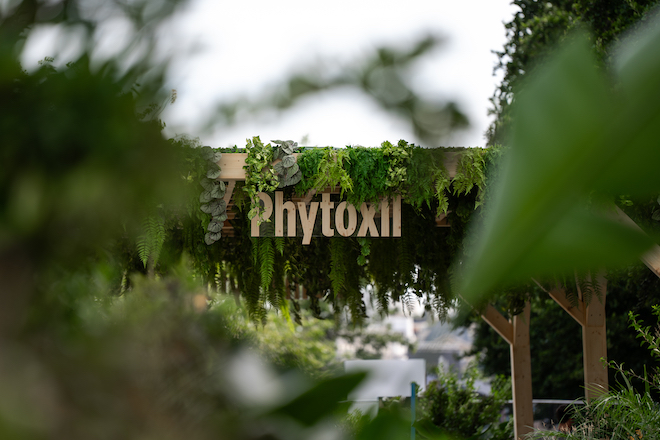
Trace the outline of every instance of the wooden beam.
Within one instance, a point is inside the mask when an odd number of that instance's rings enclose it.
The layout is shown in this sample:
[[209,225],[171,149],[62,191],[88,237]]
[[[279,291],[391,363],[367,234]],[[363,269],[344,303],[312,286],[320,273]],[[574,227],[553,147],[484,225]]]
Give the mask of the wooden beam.
[[578,308],[574,307],[567,298],[564,288],[554,288],[547,292],[552,299],[559,305],[576,321],[582,326],[586,325],[585,309],[583,300],[578,300]]
[[510,345],[513,401],[514,417],[514,427],[515,439],[521,439],[527,434],[533,432],[533,405],[531,367],[531,354],[529,330],[530,325],[531,307],[530,302],[527,302],[523,313],[513,317],[513,344]]
[[588,402],[598,397],[608,391],[607,348],[605,307],[606,299],[606,286],[607,281],[601,273],[597,280],[597,284],[600,291],[598,297],[592,298],[589,304],[586,308],[585,318],[586,322],[582,327],[583,343],[583,354],[585,395]]
[[[655,243],[650,250],[641,257],[641,259],[648,268],[660,278],[660,247]],[[643,230],[626,214],[620,209],[616,207],[615,219],[621,223],[643,232]]]
[[509,345],[513,344],[513,325],[493,306],[489,304],[486,310],[481,316]]
[[236,184],[236,180],[231,179],[233,180],[229,180],[226,187],[226,191],[223,199],[228,207]]
[[[220,160],[217,163],[222,171],[221,178],[223,180],[245,180],[245,161],[247,157],[247,153],[223,153]],[[447,172],[449,179],[453,179],[455,177],[459,159],[461,156],[461,152],[445,152],[443,164]],[[298,157],[300,153],[294,153],[293,156]]]
[[588,305],[581,297],[578,301],[578,307],[573,307],[566,297],[565,290],[558,287],[546,292],[572,317],[582,326],[583,351],[583,364],[585,395],[587,402],[598,397],[608,390],[608,375],[606,363],[607,359],[606,319],[605,310],[607,280],[602,273],[597,276],[598,295],[592,298]]
[[520,439],[533,430],[533,411],[531,369],[531,353],[529,332],[531,311],[531,305],[527,301],[523,314],[514,316],[513,323],[506,319],[499,311],[489,304],[482,317],[496,332],[505,339],[510,346],[511,371],[513,398],[515,439]]

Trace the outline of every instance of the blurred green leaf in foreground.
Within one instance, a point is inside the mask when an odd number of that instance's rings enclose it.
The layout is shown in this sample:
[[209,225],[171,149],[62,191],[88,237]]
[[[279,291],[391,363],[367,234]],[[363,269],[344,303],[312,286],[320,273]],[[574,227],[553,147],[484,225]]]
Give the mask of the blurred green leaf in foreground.
[[510,150],[506,155],[493,196],[464,259],[457,263],[460,279],[459,291],[470,301],[477,301],[498,287],[539,276],[625,264],[639,257],[653,242],[643,234],[612,220],[608,212],[614,209],[614,199],[617,194],[650,195],[659,193],[660,147],[660,31],[659,18],[656,14],[642,31],[625,39],[618,51],[610,78],[600,71],[590,49],[587,34],[575,33],[569,45],[564,47],[537,70],[536,74],[516,96]]

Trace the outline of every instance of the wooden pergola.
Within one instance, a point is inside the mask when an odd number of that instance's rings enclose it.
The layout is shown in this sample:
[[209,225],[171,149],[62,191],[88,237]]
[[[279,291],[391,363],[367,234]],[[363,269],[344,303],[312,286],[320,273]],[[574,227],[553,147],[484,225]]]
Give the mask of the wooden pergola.
[[[606,302],[607,282],[602,273],[594,276],[598,289],[597,298],[587,303],[578,287],[578,300],[576,305],[571,304],[563,287],[559,286],[548,291],[544,289],[552,299],[582,326],[584,382],[585,396],[589,402],[608,390],[608,384],[605,306]],[[510,350],[515,436],[517,440],[533,430],[533,409],[532,376],[530,340],[530,315],[531,307],[529,301],[521,314],[508,319],[490,304],[482,314],[482,318],[509,344]],[[245,181],[245,160],[248,153],[224,153],[218,164],[221,170],[220,180],[225,182],[227,189],[224,199],[227,204],[227,213],[230,220],[234,217],[232,210],[232,196],[236,181]],[[660,278],[660,246],[655,245],[641,260]],[[451,180],[455,177],[460,153],[456,152],[445,152],[444,165]],[[292,202],[309,205],[316,194],[313,190],[304,196],[295,198]],[[616,218],[620,222],[639,228],[625,213],[617,209]],[[446,216],[436,217],[436,227],[449,227]],[[228,236],[233,236],[233,227],[226,221],[221,234]],[[338,188],[328,188],[324,193],[339,194]]]

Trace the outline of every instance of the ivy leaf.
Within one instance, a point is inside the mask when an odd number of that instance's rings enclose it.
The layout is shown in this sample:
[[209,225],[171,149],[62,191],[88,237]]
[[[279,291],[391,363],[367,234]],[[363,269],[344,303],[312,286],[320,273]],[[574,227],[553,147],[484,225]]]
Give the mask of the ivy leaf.
[[208,146],[204,146],[202,147],[201,148],[202,156],[204,159],[212,161],[214,157],[214,152],[212,148]]
[[223,199],[218,199],[214,201],[209,204],[212,205],[212,209],[210,213],[213,217],[217,217],[224,213],[226,210],[226,203]]
[[213,198],[220,198],[224,197],[225,193],[225,186],[224,182],[220,181],[217,181],[217,184],[213,186],[213,187],[210,192],[210,196]]
[[212,196],[211,195],[212,191],[206,190],[201,193],[199,199],[200,203],[206,203],[211,201],[212,200]]
[[200,185],[206,190],[211,190],[214,184],[214,180],[208,179],[210,178],[202,177],[204,178],[200,179]]
[[273,165],[273,169],[277,175],[285,173],[284,172],[284,166],[283,162],[278,162]]
[[294,164],[290,167],[286,169],[286,176],[289,177],[293,177],[299,170],[299,165],[296,163],[292,163]]
[[282,162],[283,166],[286,168],[288,168],[292,166],[296,163],[296,157],[290,154],[288,155],[283,157]]
[[208,232],[205,236],[205,243],[210,246],[221,238],[221,232],[213,233],[215,232]]
[[214,208],[209,202],[208,204],[204,204],[200,206],[200,210],[205,213],[210,215]]
[[221,174],[221,170],[216,167],[215,169],[211,169],[207,171],[206,177],[210,179],[215,179],[219,178]]
[[226,221],[228,218],[228,216],[226,210],[225,211],[220,214],[221,215],[215,216],[213,217],[213,221],[222,222]]
[[218,222],[215,218],[214,221],[210,222],[207,228],[208,232],[219,232],[221,231],[224,224],[222,221]]
[[222,153],[219,151],[215,151],[212,158],[212,162],[216,163],[220,161],[222,156]]

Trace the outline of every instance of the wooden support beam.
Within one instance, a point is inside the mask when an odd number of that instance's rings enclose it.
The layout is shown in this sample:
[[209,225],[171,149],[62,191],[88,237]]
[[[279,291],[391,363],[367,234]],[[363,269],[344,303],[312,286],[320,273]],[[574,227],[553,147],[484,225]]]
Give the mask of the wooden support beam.
[[606,285],[607,281],[601,273],[597,280],[597,284],[600,291],[599,297],[594,297],[586,307],[586,323],[582,327],[585,395],[588,402],[598,397],[608,391],[607,349],[605,304],[606,302]]
[[[243,167],[245,166],[245,161],[247,157],[247,153],[223,153],[220,160],[217,162],[222,172],[221,176],[222,180],[245,180],[245,171]],[[447,151],[444,154],[443,166],[444,164],[449,179],[453,179],[455,177],[458,164],[462,153],[457,151]],[[293,156],[298,157],[300,153],[294,153]]]
[[531,305],[527,302],[523,313],[514,317],[512,323],[490,304],[482,315],[483,319],[510,344],[511,370],[513,398],[515,439],[520,439],[533,430],[533,411],[531,369],[531,354],[529,332]]
[[231,179],[233,180],[229,180],[226,186],[226,191],[223,199],[228,207],[229,204],[236,184],[236,180]]
[[489,304],[486,310],[481,316],[509,345],[513,344],[513,325],[493,306]]
[[515,425],[514,429],[515,435],[515,439],[521,439],[527,434],[533,432],[533,405],[531,367],[531,355],[529,331],[530,324],[531,306],[528,301],[523,313],[513,317],[513,344],[510,345],[512,376],[512,385],[513,401]]
[[[655,243],[650,250],[641,257],[641,259],[644,263],[656,276],[660,277],[660,247]],[[620,209],[616,207],[615,219],[624,224],[641,231],[642,229],[626,214]]]
[[578,300],[578,307],[573,307],[567,298],[565,292],[564,288],[554,288],[547,292],[552,299],[559,305],[575,320],[582,326],[586,325],[585,309],[584,304],[582,300]]
[[583,363],[585,395],[587,401],[591,401],[608,390],[608,373],[606,364],[607,356],[606,321],[605,309],[607,281],[601,272],[597,278],[598,294],[593,297],[587,306],[581,297],[576,308],[567,300],[564,288],[555,288],[547,292],[564,310],[582,326],[583,349]]

